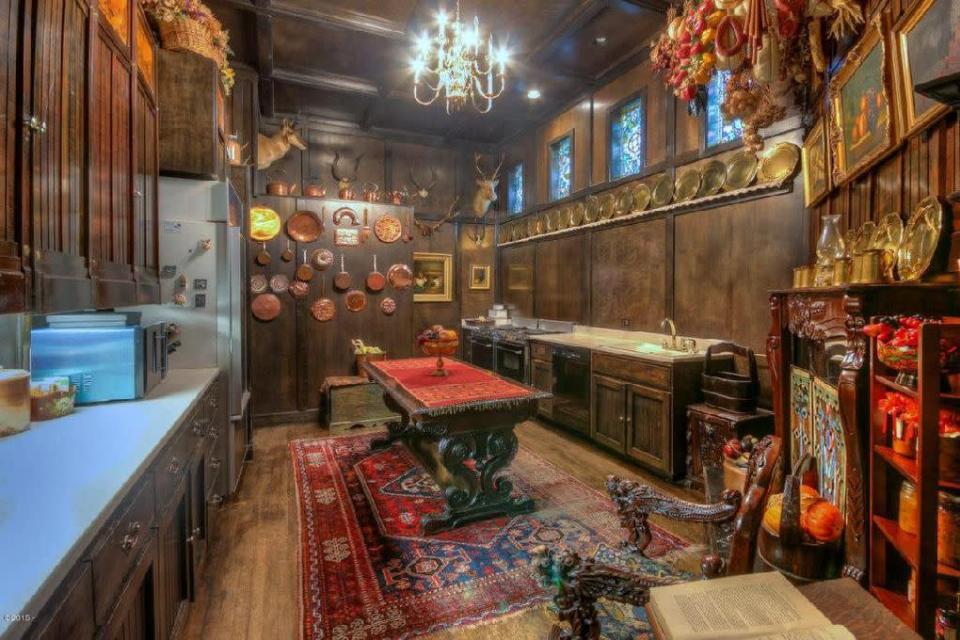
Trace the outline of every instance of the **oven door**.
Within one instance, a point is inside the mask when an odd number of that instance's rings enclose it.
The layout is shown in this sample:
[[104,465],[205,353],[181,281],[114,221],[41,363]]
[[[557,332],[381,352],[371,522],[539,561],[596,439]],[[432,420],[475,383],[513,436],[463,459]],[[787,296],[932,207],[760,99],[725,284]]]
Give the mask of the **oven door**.
[[525,381],[526,366],[525,357],[525,347],[511,344],[497,344],[495,348],[496,352],[496,373],[502,376],[521,382]]
[[472,337],[470,343],[469,361],[475,366],[492,371],[494,370],[494,350],[492,341],[488,338]]

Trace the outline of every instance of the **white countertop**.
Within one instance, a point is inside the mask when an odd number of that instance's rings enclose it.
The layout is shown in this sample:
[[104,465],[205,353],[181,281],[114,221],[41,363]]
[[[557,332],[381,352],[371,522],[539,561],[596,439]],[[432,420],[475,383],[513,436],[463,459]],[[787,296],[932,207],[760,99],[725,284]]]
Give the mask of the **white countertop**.
[[0,636],[17,638],[29,627],[27,623],[11,621],[10,616],[35,615],[80,557],[140,473],[151,463],[174,430],[217,376],[217,368],[172,370],[161,384],[145,399],[80,407],[73,414],[55,420],[33,423],[28,431],[0,439]]
[[[573,333],[548,334],[531,336],[529,340],[587,349],[617,355],[642,359],[663,364],[669,364],[675,362],[694,362],[703,360],[707,347],[721,341],[714,339],[696,338],[696,353],[691,353],[659,349],[662,342],[670,337],[663,334],[638,331],[623,331],[577,325]],[[653,349],[649,352],[635,349],[639,344],[654,345]],[[677,342],[686,337],[678,335]]]

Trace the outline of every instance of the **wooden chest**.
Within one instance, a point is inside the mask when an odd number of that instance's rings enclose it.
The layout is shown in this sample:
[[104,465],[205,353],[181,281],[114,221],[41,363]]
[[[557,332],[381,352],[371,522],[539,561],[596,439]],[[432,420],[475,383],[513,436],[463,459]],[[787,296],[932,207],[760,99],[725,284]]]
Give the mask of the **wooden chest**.
[[355,427],[377,425],[400,421],[400,416],[386,407],[381,386],[358,376],[338,376],[326,378],[323,388],[323,422],[332,432],[339,433],[345,432]]

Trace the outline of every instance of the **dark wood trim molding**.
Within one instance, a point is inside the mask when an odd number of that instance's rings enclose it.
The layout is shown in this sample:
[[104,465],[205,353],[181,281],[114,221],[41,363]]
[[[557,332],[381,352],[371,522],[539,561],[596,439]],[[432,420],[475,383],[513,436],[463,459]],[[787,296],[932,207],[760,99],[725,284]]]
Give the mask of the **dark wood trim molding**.
[[266,6],[259,3],[254,4],[245,0],[213,0],[232,7],[251,12],[259,16],[290,18],[309,23],[322,26],[365,33],[389,39],[399,40],[406,37],[406,25],[377,16],[357,11],[334,6],[320,0],[311,0],[310,8],[282,0],[273,2]]

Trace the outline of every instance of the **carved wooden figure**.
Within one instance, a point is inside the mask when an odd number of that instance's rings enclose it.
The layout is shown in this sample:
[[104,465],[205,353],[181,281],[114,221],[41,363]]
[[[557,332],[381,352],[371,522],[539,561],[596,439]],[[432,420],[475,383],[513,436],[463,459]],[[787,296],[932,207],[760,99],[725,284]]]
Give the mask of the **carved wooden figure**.
[[257,168],[261,170],[266,169],[289,152],[292,145],[302,151],[307,149],[306,145],[296,131],[297,123],[284,119],[279,130],[271,136],[266,136],[261,133],[258,134],[258,149]]

